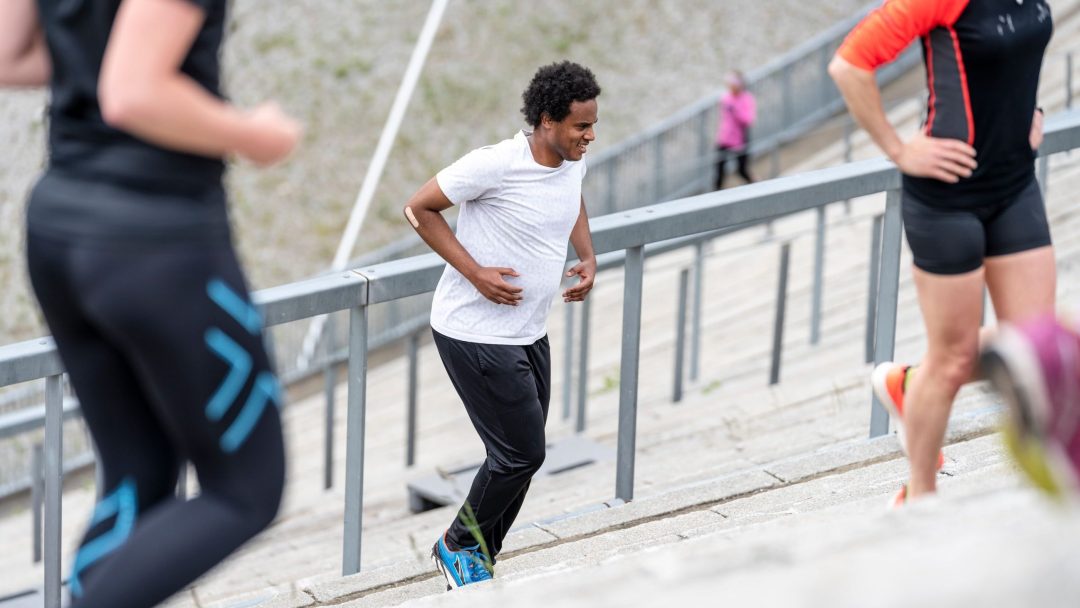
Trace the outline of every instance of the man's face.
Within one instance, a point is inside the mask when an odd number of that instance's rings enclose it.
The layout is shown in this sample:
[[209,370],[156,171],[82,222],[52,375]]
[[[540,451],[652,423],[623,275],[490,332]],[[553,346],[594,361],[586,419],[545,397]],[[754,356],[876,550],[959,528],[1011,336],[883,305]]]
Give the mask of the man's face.
[[587,146],[595,139],[594,126],[597,121],[598,106],[596,100],[592,99],[584,102],[573,101],[570,107],[570,112],[561,122],[549,121],[552,130],[550,141],[556,152],[565,160],[576,161],[581,160],[586,151]]

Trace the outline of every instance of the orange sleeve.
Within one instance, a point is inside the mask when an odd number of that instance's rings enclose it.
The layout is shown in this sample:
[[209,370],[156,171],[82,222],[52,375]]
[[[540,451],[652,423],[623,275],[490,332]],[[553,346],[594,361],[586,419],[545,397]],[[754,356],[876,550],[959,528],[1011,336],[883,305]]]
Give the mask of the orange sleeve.
[[883,5],[873,11],[855,27],[836,53],[857,68],[872,70],[895,59],[913,40],[925,35],[936,27],[953,25],[971,0],[885,0]]

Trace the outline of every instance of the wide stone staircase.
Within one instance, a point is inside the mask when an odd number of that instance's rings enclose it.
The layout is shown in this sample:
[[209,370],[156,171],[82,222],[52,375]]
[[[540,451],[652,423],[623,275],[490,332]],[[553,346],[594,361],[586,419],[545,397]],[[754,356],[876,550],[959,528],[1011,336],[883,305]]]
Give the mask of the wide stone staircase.
[[[284,412],[289,452],[289,485],[280,518],[268,531],[166,604],[171,607],[391,606],[406,602],[425,604],[601,606],[671,601],[705,605],[737,604],[798,606],[871,605],[1072,605],[1080,601],[1080,584],[1072,574],[1080,564],[1080,514],[1048,503],[1026,488],[1004,456],[995,433],[1002,407],[981,383],[963,389],[950,422],[940,497],[892,514],[883,507],[907,474],[894,436],[868,439],[870,393],[864,359],[871,218],[884,208],[881,195],[829,207],[821,341],[809,345],[814,219],[807,213],[713,241],[707,248],[703,295],[701,373],[678,405],[671,402],[678,273],[694,261],[688,249],[652,258],[646,263],[634,501],[623,505],[614,501],[615,462],[606,461],[537,479],[503,551],[495,582],[448,594],[427,558],[431,545],[455,514],[450,506],[412,515],[404,486],[409,480],[479,461],[484,453],[430,343],[420,349],[419,443],[415,468],[404,468],[406,361],[400,356],[369,370],[362,573],[340,577],[344,474],[344,385],[338,388],[335,489],[322,490],[323,400],[317,396],[290,404]],[[612,449],[616,445],[622,285],[621,270],[602,273],[593,292],[587,438]],[[1076,304],[1080,290],[1080,212],[1071,194],[1080,190],[1080,152],[1051,158],[1048,206],[1059,263],[1059,303]],[[31,565],[30,517],[24,510],[0,518],[0,596],[41,585],[41,567]],[[905,246],[900,287],[896,358],[915,362],[925,344]],[[767,386],[780,244],[793,246],[780,385]],[[92,480],[65,491],[63,535],[67,565],[93,504]],[[573,436],[572,422],[561,420],[562,302],[554,306],[551,324],[554,381],[549,440]],[[805,145],[790,172],[835,165],[843,155],[842,145],[833,138],[827,145]],[[1062,2],[1051,54],[1073,47],[1080,20],[1072,16],[1080,2]],[[1047,69],[1040,101],[1051,115],[1064,105],[1064,73]],[[920,110],[915,101],[894,107],[890,116],[906,130],[916,129]],[[862,134],[855,136],[855,158],[878,155]]]

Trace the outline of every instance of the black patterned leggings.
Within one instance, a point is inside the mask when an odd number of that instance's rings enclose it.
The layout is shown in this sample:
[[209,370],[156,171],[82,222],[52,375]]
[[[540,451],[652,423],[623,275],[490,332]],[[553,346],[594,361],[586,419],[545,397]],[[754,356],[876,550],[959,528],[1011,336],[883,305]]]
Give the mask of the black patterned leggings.
[[[86,242],[36,233],[32,224],[26,237],[31,280],[101,459],[105,485],[73,564],[69,582],[74,608],[145,607],[155,605],[190,583],[268,525],[277,513],[284,482],[284,452],[279,415],[280,390],[263,346],[261,318],[250,302],[231,244],[226,239],[218,242]],[[187,460],[195,465],[201,493],[189,501],[174,496],[180,465]]]

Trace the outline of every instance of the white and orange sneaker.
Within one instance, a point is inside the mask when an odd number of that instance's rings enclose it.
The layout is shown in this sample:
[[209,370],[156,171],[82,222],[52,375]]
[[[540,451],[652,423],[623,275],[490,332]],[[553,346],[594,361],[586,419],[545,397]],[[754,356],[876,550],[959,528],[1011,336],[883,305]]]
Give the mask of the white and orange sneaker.
[[908,487],[906,483],[901,485],[900,489],[889,499],[887,506],[888,510],[894,510],[902,508],[908,501]]
[[[883,362],[874,368],[871,378],[871,383],[875,394],[889,412],[890,416],[895,422],[895,426],[899,443],[904,454],[908,455],[903,420],[903,403],[909,374],[913,371],[913,366],[899,364],[891,362]],[[937,469],[941,470],[944,465],[944,457],[943,452],[939,452]]]

